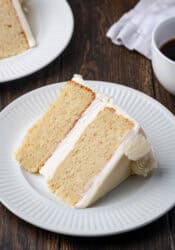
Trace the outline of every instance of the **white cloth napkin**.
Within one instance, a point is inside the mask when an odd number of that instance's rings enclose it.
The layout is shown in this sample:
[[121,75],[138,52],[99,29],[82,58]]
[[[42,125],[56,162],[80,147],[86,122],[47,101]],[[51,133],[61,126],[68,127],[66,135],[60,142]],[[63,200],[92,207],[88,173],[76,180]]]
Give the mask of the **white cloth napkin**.
[[135,50],[142,54],[147,58],[151,59],[151,42],[152,32],[156,25],[163,20],[167,18],[175,15],[175,0],[140,0],[136,6],[131,10],[122,16],[119,21],[113,24],[108,31],[106,35],[111,39],[113,43],[119,45],[123,45],[130,50]]

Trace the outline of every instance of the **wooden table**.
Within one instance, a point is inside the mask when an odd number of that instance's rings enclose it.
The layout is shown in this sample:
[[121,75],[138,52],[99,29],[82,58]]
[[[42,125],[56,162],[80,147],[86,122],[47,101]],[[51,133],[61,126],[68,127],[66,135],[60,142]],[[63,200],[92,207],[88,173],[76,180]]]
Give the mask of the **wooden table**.
[[[125,12],[132,8],[137,1],[133,0],[102,0],[104,1],[96,0],[73,0],[69,1],[73,11],[75,19],[75,28],[73,37],[68,47],[63,54],[47,67],[28,77],[5,84],[0,86],[0,109],[2,109],[13,100],[25,93],[41,86],[55,82],[64,81],[71,78],[74,73],[79,73],[83,75],[85,79],[106,80],[104,81],[116,82],[142,91],[155,98],[175,113],[175,98],[165,91],[156,80],[153,74],[150,62],[142,56],[135,52],[131,52],[122,47],[115,46],[105,36],[107,29]],[[173,209],[167,214],[155,222],[145,227],[129,233],[109,237],[97,238],[84,238],[70,237],[48,232],[37,228],[19,219],[5,208],[3,205],[0,205],[0,250],[11,249],[17,250],[20,249],[52,250],[59,249],[65,250],[92,249],[96,250],[99,249],[121,249],[170,250],[175,250],[175,209]]]

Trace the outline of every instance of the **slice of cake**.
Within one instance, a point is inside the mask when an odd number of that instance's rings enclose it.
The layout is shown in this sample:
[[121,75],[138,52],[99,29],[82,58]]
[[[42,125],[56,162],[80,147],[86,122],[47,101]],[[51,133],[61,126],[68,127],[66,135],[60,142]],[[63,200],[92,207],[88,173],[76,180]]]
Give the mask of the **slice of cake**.
[[3,58],[19,54],[28,49],[34,46],[35,46],[36,43],[31,31],[31,30],[24,13],[19,0],[0,0],[0,58]]
[[53,154],[46,162],[40,171],[46,178],[50,190],[57,195],[61,199],[69,205],[81,208],[88,207],[131,175],[134,174],[146,176],[156,167],[156,162],[150,145],[145,136],[143,131],[137,122],[130,117],[118,107],[114,106],[107,98],[98,97],[89,107],[84,113],[75,126],[61,143],[57,147]]
[[30,128],[25,137],[21,145],[18,149],[16,153],[16,158],[19,162],[22,167],[31,172],[37,173],[61,142],[71,130],[75,125],[83,113],[88,107],[92,103],[96,96],[95,92],[89,88],[78,83],[74,81],[68,81],[64,88],[62,89],[54,103],[50,106],[47,112]]
[[25,137],[16,154],[16,158],[22,167],[31,172],[36,173],[39,171],[46,179],[49,189],[53,192],[66,203],[72,206],[81,208],[88,207],[131,175],[134,174],[145,176],[152,172],[156,165],[156,161],[149,143],[142,129],[138,123],[118,107],[113,104],[112,100],[98,93],[86,86],[83,80],[80,76],[76,75],[73,79],[66,84],[60,92],[57,98],[44,115],[30,128]]

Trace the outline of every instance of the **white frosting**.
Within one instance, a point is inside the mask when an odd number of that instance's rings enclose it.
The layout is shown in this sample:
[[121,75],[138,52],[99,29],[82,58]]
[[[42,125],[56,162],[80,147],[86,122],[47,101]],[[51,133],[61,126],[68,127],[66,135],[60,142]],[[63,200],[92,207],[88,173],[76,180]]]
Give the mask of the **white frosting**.
[[82,77],[82,75],[78,74],[74,74],[72,80],[81,84],[85,86],[86,86],[85,82]]
[[22,9],[21,4],[19,0],[12,0],[13,5],[16,11],[18,17],[20,21],[22,27],[25,33],[29,46],[30,47],[34,47],[36,44],[36,42],[33,35],[31,30],[24,13]]
[[157,162],[155,158],[155,156],[151,148],[150,152],[140,159],[136,161],[131,161],[130,163],[130,167],[132,171],[133,174],[140,175],[144,177],[147,177],[156,167],[157,169]]
[[141,133],[136,134],[132,139],[131,141],[127,143],[124,150],[125,155],[131,160],[130,164],[130,168],[131,168],[133,174],[140,175],[145,177],[149,174],[150,174],[153,169],[157,167],[157,163],[155,159],[155,158],[151,145],[145,136],[142,129]]
[[146,155],[151,151],[151,146],[147,139],[146,138],[143,134],[137,134],[132,138],[133,139],[129,141],[125,147],[125,155],[131,160],[136,161],[142,158]]
[[[97,96],[90,106],[83,114],[74,127],[66,137],[57,147],[55,151],[42,168],[41,167],[40,173],[44,175],[47,180],[51,179],[56,171],[60,164],[65,158],[73,149],[75,144],[79,139],[81,135],[85,129],[96,117],[98,113],[106,107],[111,107],[115,109],[117,114],[120,114],[132,121],[134,124],[134,126],[126,136],[121,144],[116,150],[111,158],[104,167],[102,171],[97,175],[89,185],[86,191],[83,193],[81,198],[75,206],[76,207],[81,208],[89,206],[93,202],[99,198],[104,194],[113,188],[118,185],[125,179],[133,172],[133,173],[145,176],[154,168],[156,162],[149,143],[148,143],[143,131],[138,123],[122,110],[114,105],[112,103],[110,99],[102,95],[97,94]],[[81,84],[85,85],[82,77],[78,75],[74,75],[73,80]],[[107,176],[110,176],[110,181],[108,180]],[[141,142],[141,147],[138,146]]]

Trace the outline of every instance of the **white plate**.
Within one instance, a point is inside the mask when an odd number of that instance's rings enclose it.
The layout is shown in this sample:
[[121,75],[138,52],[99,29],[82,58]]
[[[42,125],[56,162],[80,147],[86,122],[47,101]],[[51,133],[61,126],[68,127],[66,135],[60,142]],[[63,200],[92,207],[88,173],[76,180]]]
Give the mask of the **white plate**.
[[0,82],[8,81],[23,77],[30,74],[35,72],[47,65],[57,57],[65,48],[69,42],[72,35],[74,23],[73,16],[72,12],[66,0],[27,0],[28,11],[27,17],[37,42],[37,46],[28,50],[23,53],[16,56],[11,57],[0,60]]
[[56,97],[59,90],[63,83],[46,86],[31,92],[17,99],[4,109],[0,114],[0,194],[2,202],[8,209],[21,218],[39,227],[55,232],[72,235],[93,236],[108,235],[128,231],[139,227],[151,222],[162,215],[175,205],[175,195],[174,191],[175,183],[175,118],[169,111],[156,101],[142,93],[132,89],[115,84],[97,81],[87,81],[88,84],[97,90],[114,98],[115,102],[128,112],[132,116],[139,121],[145,130],[152,144],[159,162],[159,167],[151,178],[144,179],[141,177],[131,177],[89,209],[77,209],[71,208],[56,199],[47,189],[46,185],[42,176],[28,173],[21,169],[16,161],[11,158],[28,127],[45,112],[48,106]]

